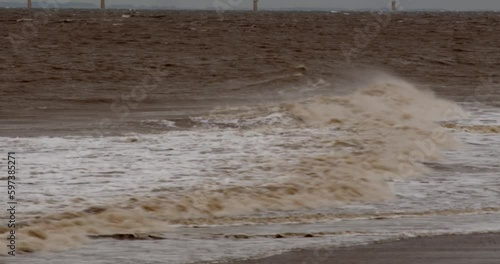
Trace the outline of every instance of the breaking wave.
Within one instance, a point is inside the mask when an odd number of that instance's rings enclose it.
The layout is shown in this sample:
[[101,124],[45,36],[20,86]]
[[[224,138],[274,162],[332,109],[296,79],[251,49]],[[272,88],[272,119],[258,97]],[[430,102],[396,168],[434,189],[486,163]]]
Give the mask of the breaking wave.
[[[248,186],[215,186],[187,191],[157,191],[154,196],[128,199],[112,205],[93,207],[83,211],[44,215],[22,222],[18,230],[19,237],[18,250],[25,252],[48,250],[58,250],[88,242],[90,236],[126,233],[146,233],[167,231],[171,224],[189,224],[191,220],[203,219],[206,223],[217,223],[217,218],[231,216],[249,216],[270,211],[297,210],[333,207],[341,203],[378,201],[392,198],[391,180],[417,176],[430,171],[423,163],[438,160],[442,149],[459,145],[438,122],[463,118],[465,114],[460,107],[452,102],[438,98],[433,93],[421,90],[407,82],[386,76],[377,78],[349,94],[338,96],[319,96],[296,102],[288,102],[277,105],[255,108],[249,107],[233,108],[222,115],[205,116],[202,121],[225,122],[227,116],[234,123],[242,126],[263,125],[268,129],[273,127],[319,129],[330,128],[331,133],[311,136],[309,143],[319,150],[317,154],[305,154],[292,161],[273,161],[273,167],[269,170],[279,171],[282,177],[270,178],[267,182]],[[0,233],[4,236],[7,229],[0,226]]]

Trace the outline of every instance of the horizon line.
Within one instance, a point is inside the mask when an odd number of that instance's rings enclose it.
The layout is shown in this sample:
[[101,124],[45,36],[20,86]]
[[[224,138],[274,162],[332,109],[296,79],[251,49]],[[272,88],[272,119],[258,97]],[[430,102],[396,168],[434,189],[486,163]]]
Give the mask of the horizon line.
[[[183,8],[177,7],[147,6],[132,6],[124,4],[114,4],[106,7],[105,10],[161,10],[180,11],[184,10],[195,11],[217,11],[216,8]],[[260,8],[260,11],[285,11],[289,10],[302,11],[321,11],[325,12],[338,11],[362,11],[391,11],[390,8],[358,8],[354,9],[346,8],[333,8],[311,7],[290,7],[288,8]],[[398,10],[397,12],[433,11],[444,12],[442,11],[455,12],[471,12],[480,11],[499,12],[500,9],[453,9],[431,8],[417,8],[411,9]],[[100,6],[91,4],[87,7],[72,7],[71,4],[65,6],[46,8],[34,6],[30,9],[49,9],[53,10],[58,9],[71,9],[94,10],[94,9],[101,10]],[[27,7],[17,6],[2,6],[0,3],[0,8],[9,9],[28,9]],[[241,11],[252,11],[252,9],[246,8],[235,8],[233,9],[224,10],[224,12]],[[77,2],[73,4],[79,3]]]

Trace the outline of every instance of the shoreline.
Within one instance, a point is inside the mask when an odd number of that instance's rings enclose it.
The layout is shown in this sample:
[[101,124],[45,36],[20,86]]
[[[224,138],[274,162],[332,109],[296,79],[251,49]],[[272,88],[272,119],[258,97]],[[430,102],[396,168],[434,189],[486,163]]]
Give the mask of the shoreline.
[[312,249],[306,249],[288,252],[268,257],[257,259],[228,262],[230,264],[276,264],[280,263],[287,264],[330,264],[334,263],[345,264],[472,264],[495,264],[499,263],[500,257],[500,233],[487,233],[483,234],[453,235],[445,235],[426,237],[419,237],[393,241],[383,242],[366,245],[341,248],[331,247]]

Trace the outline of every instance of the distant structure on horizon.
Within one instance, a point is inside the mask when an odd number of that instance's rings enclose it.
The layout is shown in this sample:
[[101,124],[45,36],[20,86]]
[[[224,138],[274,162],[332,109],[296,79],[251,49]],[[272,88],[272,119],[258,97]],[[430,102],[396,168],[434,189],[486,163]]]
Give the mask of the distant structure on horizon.
[[101,0],[101,9],[105,9],[105,0]]
[[32,0],[28,0],[27,3],[27,8],[30,10],[32,7]]
[[397,1],[393,0],[392,3],[392,11],[395,12],[397,11]]
[[258,11],[258,1],[260,0],[253,0],[253,11],[256,12]]

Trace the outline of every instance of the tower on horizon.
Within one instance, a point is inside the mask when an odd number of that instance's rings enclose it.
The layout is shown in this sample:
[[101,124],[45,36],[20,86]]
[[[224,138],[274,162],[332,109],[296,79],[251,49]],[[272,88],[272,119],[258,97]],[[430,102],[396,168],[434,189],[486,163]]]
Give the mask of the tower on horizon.
[[397,1],[393,0],[392,3],[392,10],[393,12],[397,11]]
[[30,9],[32,8],[32,0],[28,0],[27,3],[27,8]]
[[105,9],[105,0],[101,0],[101,9]]
[[258,11],[258,1],[260,0],[253,0],[253,11],[256,12]]

